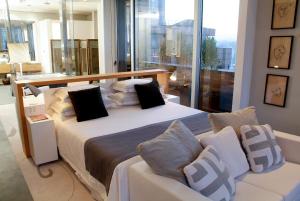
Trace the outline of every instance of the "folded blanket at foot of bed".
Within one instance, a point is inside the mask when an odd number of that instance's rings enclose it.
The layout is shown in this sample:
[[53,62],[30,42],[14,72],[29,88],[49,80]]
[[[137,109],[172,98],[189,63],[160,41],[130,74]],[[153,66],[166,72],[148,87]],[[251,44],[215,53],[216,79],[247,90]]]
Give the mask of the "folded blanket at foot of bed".
[[[138,155],[136,149],[137,145],[141,143],[154,138],[162,134],[170,125],[174,120],[162,122],[141,127],[109,135],[92,138],[87,141],[84,146],[85,162],[86,170],[95,178],[103,184],[106,188],[107,193],[108,193],[112,176],[115,169],[117,165],[126,160]],[[207,132],[212,129],[208,121],[207,113],[203,112],[198,114],[186,117],[179,119],[196,135]],[[116,124],[117,127],[117,121]]]

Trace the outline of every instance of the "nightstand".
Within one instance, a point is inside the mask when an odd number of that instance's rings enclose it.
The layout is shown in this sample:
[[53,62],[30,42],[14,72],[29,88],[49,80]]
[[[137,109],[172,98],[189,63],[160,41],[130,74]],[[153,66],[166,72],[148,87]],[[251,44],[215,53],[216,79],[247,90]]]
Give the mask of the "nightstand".
[[165,100],[169,101],[167,102],[171,102],[175,103],[180,104],[180,97],[178,96],[173,95],[169,94],[165,94],[166,96]]
[[35,96],[31,95],[23,98],[24,104],[25,115],[27,116],[31,116],[35,115],[44,114],[46,113],[45,109],[45,105],[44,96],[42,95],[37,96],[39,97],[33,97]]
[[46,114],[44,115],[48,118],[45,120],[33,121],[31,117],[27,117],[27,123],[29,142],[30,147],[31,155],[35,164],[38,165],[46,163],[53,161],[58,160],[58,155],[56,138],[55,131],[54,122],[52,118],[48,115]]

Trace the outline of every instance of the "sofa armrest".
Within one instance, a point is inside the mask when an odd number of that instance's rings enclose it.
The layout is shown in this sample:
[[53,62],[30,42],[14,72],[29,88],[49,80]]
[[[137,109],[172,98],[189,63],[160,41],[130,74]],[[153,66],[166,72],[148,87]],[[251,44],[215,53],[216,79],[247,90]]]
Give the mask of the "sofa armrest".
[[130,200],[133,201],[154,201],[152,200],[159,201],[212,201],[199,193],[184,185],[174,180],[154,174],[151,169],[144,160],[140,162],[133,165],[129,168],[129,178]]
[[295,163],[300,164],[300,136],[298,136],[281,132],[277,131],[274,131],[277,141],[282,150],[285,157],[287,161]]

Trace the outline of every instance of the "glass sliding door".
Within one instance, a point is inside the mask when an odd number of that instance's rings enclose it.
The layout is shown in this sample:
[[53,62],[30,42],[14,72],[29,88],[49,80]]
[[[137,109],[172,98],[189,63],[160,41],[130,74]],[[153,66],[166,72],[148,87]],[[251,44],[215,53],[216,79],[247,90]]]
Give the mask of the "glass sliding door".
[[165,69],[170,72],[170,79],[169,83],[170,89],[167,93],[176,95],[180,97],[181,104],[190,106],[191,100],[192,65],[193,55],[194,14],[194,0],[135,0],[135,28],[134,32],[135,38],[135,70],[153,69],[158,68]]
[[200,88],[199,109],[211,112],[227,112],[231,111],[232,103],[236,57],[236,48],[238,24],[239,8],[239,0],[203,0],[203,24],[202,33],[201,56]]
[[117,60],[118,72],[122,72],[131,71],[131,24],[132,26],[131,19],[131,0],[116,0],[117,10]]

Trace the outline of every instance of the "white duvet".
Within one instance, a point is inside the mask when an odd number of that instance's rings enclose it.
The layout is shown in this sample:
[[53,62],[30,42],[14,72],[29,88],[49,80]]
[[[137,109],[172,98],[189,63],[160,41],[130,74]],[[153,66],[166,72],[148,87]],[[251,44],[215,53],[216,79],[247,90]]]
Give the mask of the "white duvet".
[[129,201],[128,182],[127,170],[130,165],[141,160],[139,156],[132,158],[121,163],[117,166],[114,172],[111,183],[108,197],[105,198],[105,191],[103,185],[102,185],[89,175],[85,169],[84,150],[84,145],[87,140],[94,137],[107,135],[144,126],[147,125],[166,121],[201,113],[201,111],[183,106],[169,102],[165,105],[141,111],[140,106],[130,106],[108,110],[109,116],[104,118],[82,122],[77,122],[75,117],[63,121],[58,115],[54,115],[53,117],[55,121],[59,151],[63,158],[73,167],[77,174],[90,188],[96,199],[99,199],[99,196],[109,201]]

